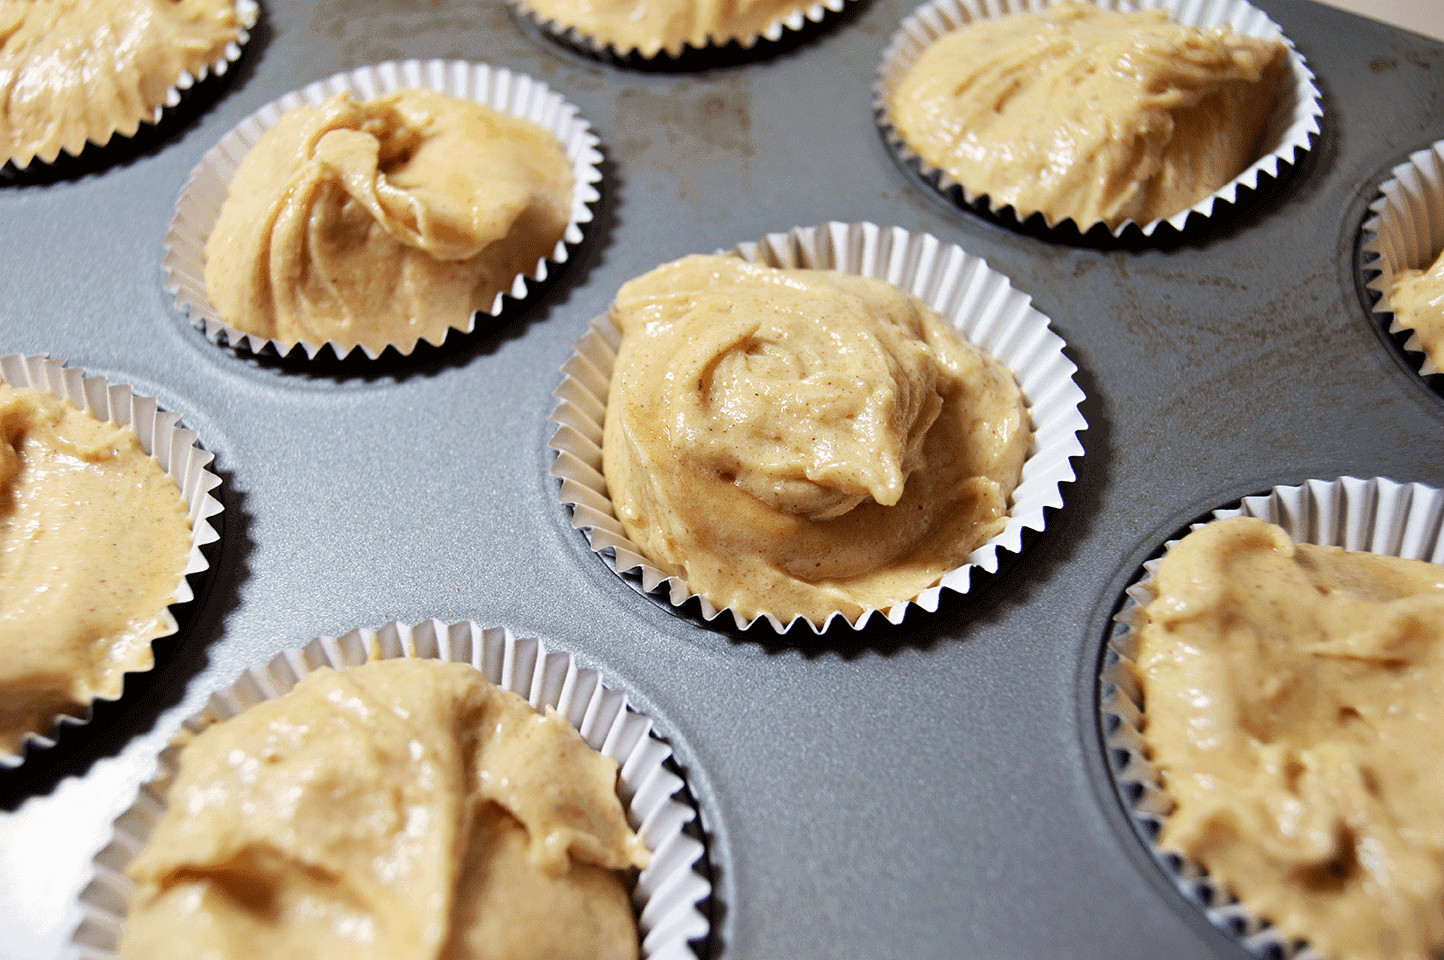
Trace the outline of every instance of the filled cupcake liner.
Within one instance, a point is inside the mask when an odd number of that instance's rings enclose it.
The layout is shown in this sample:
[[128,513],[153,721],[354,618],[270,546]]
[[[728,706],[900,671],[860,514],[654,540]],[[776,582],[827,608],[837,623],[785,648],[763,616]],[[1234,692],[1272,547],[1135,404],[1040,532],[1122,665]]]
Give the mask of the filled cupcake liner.
[[255,25],[259,16],[258,0],[236,0],[234,9],[241,25],[236,38],[227,44],[218,60],[194,73],[183,71],[168,89],[162,102],[155,105],[149,114],[132,118],[137,126],[129,133],[122,133],[120,124],[90,130],[84,145],[78,151],[64,145],[56,154],[49,157],[38,155],[24,160],[14,157],[7,158],[7,162],[19,170],[26,170],[34,163],[48,164],[54,162],[61,152],[73,157],[79,157],[87,146],[103,147],[117,135],[133,136],[141,123],[159,124],[165,111],[179,105],[183,93],[206,79],[209,75],[224,76],[232,64],[238,60],[250,38],[250,31]]
[[[184,730],[193,734],[291,690],[304,676],[324,666],[338,670],[375,660],[417,658],[472,664],[492,683],[522,696],[538,710],[551,705],[575,727],[591,747],[619,762],[619,793],[629,821],[652,854],[651,864],[638,875],[633,893],[644,960],[696,960],[696,943],[709,937],[710,921],[703,911],[711,892],[704,846],[696,836],[697,810],[669,760],[673,749],[655,733],[650,719],[631,708],[624,693],[608,687],[596,670],[580,668],[569,653],[550,651],[539,639],[515,637],[506,627],[482,627],[473,622],[446,624],[434,619],[411,625],[393,622],[374,630],[358,628],[338,637],[321,637],[244,672],[233,685],[212,695],[206,707],[185,721]],[[112,840],[93,858],[93,877],[79,896],[81,920],[71,940],[81,960],[109,960],[116,956],[134,883],[124,874],[166,811],[166,795],[178,771],[180,746],[173,744],[159,755],[156,774],[140,788],[135,802],[115,820]]]
[[[176,484],[188,506],[188,517],[191,528],[191,545],[187,565],[169,601],[171,605],[188,602],[194,595],[188,579],[205,571],[210,566],[201,548],[219,539],[214,524],[223,507],[212,493],[222,481],[207,468],[215,456],[197,446],[198,434],[178,425],[182,415],[161,410],[154,399],[134,394],[129,386],[109,384],[104,376],[86,376],[82,369],[65,367],[65,361],[41,355],[29,356],[14,354],[0,357],[0,381],[15,387],[33,389],[63,399],[97,419],[133,429],[144,452],[155,460]],[[50,730],[28,733],[18,754],[0,750],[0,768],[12,768],[22,764],[28,746],[53,747],[61,725],[82,725],[92,720],[92,705],[54,717]],[[164,630],[157,638],[174,634],[179,626],[169,608],[163,615]],[[113,702],[119,694],[95,698]]]
[[[468,100],[540,126],[559,139],[572,166],[574,182],[570,222],[548,257],[540,259],[530,274],[517,274],[509,289],[498,293],[487,313],[494,317],[501,313],[506,295],[520,302],[528,296],[528,282],[539,284],[569,258],[569,249],[582,241],[584,226],[593,220],[592,206],[600,197],[600,141],[576,107],[544,83],[509,69],[460,61],[410,60],[388,62],[339,73],[287,94],[255,111],[205,154],[181,192],[165,238],[164,285],[181,311],[212,340],[259,353],[268,346],[283,357],[299,346],[310,359],[328,344],[339,359],[354,349],[332,340],[315,343],[304,340],[293,342],[247,333],[222,321],[207,298],[205,286],[205,245],[216,223],[231,182],[244,156],[287,110],[299,106],[318,106],[335,93],[348,92],[358,100],[372,99],[399,89],[426,89]],[[477,313],[471,315],[464,326],[453,326],[434,343],[439,346],[453,329],[465,335],[475,329]],[[420,337],[388,344],[404,356],[413,352]],[[373,360],[382,353],[359,344],[353,346]]]
[[1023,530],[1043,530],[1045,509],[1062,507],[1061,485],[1076,479],[1071,460],[1084,454],[1078,434],[1088,426],[1080,410],[1085,395],[1072,378],[1077,368],[1064,354],[1065,342],[1051,330],[1049,319],[1031,306],[1031,299],[982,259],[927,234],[863,223],[833,223],[769,235],[761,242],[740,244],[731,254],[767,266],[828,269],[886,280],[914,295],[941,314],[964,339],[994,356],[1010,370],[1024,393],[1035,435],[1017,489],[1013,492],[1006,527],[920,595],[882,610],[867,609],[852,619],[835,610],[821,626],[800,616],[787,623],[769,611],[749,619],[732,608],[720,608],[692,591],[683,577],[670,577],[646,559],[618,522],[602,471],[602,439],[609,384],[621,336],[608,316],[596,317],[563,368],[564,380],[554,394],[558,402],[550,418],[558,426],[548,446],[558,453],[551,474],[560,479],[559,502],[572,508],[572,524],[586,535],[592,549],[632,588],[645,595],[665,587],[668,601],[676,608],[695,597],[706,621],[728,610],[739,630],[765,619],[780,634],[800,621],[819,634],[839,620],[860,631],[876,614],[897,625],[913,606],[935,613],[944,592],[967,593],[974,569],[996,572],[1000,551],[1021,552]]
[[[1168,217],[1141,224],[1129,219],[1109,231],[1118,238],[1133,224],[1146,236],[1152,237],[1165,223],[1181,232],[1191,218],[1209,218],[1217,205],[1237,203],[1239,188],[1258,189],[1260,176],[1279,177],[1282,169],[1293,164],[1310,149],[1321,128],[1322,107],[1313,74],[1293,44],[1263,11],[1241,0],[1093,0],[1106,10],[1126,11],[1161,8],[1177,23],[1204,28],[1229,25],[1235,32],[1252,37],[1282,39],[1288,48],[1288,74],[1260,143],[1260,156],[1233,180],[1195,204]],[[951,201],[960,206],[981,207],[1002,218],[1023,221],[1009,203],[999,203],[985,193],[975,192],[917,154],[904,140],[892,120],[889,105],[892,92],[928,46],[946,34],[974,22],[1046,8],[1058,0],[929,0],[905,19],[886,47],[874,88],[874,111],[884,139],[900,160]],[[1050,230],[1075,221],[1070,217],[1055,219],[1043,211],[1043,219]],[[1101,221],[1075,224],[1080,233],[1086,233]]]
[[[1305,943],[1289,939],[1207,875],[1200,866],[1173,852],[1160,849],[1155,842],[1173,806],[1140,729],[1146,706],[1133,668],[1142,611],[1156,596],[1154,581],[1161,557],[1146,561],[1140,578],[1128,587],[1102,658],[1099,681],[1100,722],[1105,752],[1116,790],[1142,842],[1182,895],[1202,912],[1212,924],[1257,957],[1284,960],[1326,960]],[[1252,516],[1283,527],[1295,541],[1440,563],[1444,562],[1444,492],[1418,483],[1401,483],[1388,479],[1346,477],[1334,480],[1310,480],[1301,485],[1276,487],[1268,494],[1244,498],[1238,506],[1215,510],[1214,520]],[[1166,542],[1164,551],[1171,550],[1177,539]]]
[[1409,269],[1427,270],[1444,248],[1444,139],[1409,155],[1408,161],[1393,168],[1392,177],[1381,185],[1379,197],[1370,204],[1370,214],[1362,226],[1361,265],[1366,289],[1378,295],[1371,307],[1374,318],[1392,334],[1407,337],[1403,346],[1417,366],[1421,375],[1427,377],[1443,372],[1425,351],[1425,346],[1415,331],[1399,323],[1390,302],[1390,292],[1397,272]]
[[673,42],[649,53],[636,46],[619,45],[589,34],[579,27],[546,17],[531,8],[525,0],[504,0],[514,14],[553,40],[584,54],[618,66],[643,69],[666,68],[686,69],[701,56],[726,50],[735,45],[738,60],[748,59],[751,54],[761,54],[765,48],[841,12],[852,0],[814,0],[774,20],[759,33],[736,37],[712,38],[709,44],[699,48],[688,41]]

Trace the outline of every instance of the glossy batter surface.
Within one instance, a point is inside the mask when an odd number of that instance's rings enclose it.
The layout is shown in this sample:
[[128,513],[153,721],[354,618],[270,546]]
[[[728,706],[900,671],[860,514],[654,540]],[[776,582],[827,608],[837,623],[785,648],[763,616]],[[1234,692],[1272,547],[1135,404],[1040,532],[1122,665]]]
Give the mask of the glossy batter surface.
[[27,732],[44,732],[58,713],[73,711],[100,697],[118,697],[125,672],[147,669],[153,664],[150,640],[174,632],[176,622],[166,609],[184,574],[192,542],[187,506],[178,487],[142,449],[133,430],[102,422],[45,393],[0,383],[0,752],[17,753]]
[[225,324],[286,343],[335,341],[345,347],[364,345],[376,353],[391,343],[411,349],[419,338],[438,344],[450,328],[467,329],[474,311],[490,310],[497,295],[551,254],[569,223],[573,189],[572,169],[560,142],[541,127],[468,101],[425,90],[408,88],[361,104],[340,93],[318,107],[294,107],[249,151],[237,171],[206,247],[206,295]]
[[611,381],[604,435],[604,470],[617,517],[651,562],[722,607],[731,607],[750,617],[770,611],[785,623],[799,615],[820,625],[833,610],[849,616],[913,598],[1002,528],[1032,435],[1021,393],[1008,370],[961,339],[935,313],[887,282],[828,271],[778,270],[727,257],[692,256],[667,264],[621,287],[610,314],[624,335]]
[[1285,72],[1285,45],[1217,29],[1206,31],[1169,22],[1163,10],[1120,14],[1077,0],[1042,11],[982,20],[946,35],[928,47],[892,93],[889,110],[900,135],[927,162],[946,171],[975,194],[988,194],[997,205],[1012,204],[1021,219],[1040,211],[1054,222],[1070,217],[1083,229],[1100,220],[1112,228],[1130,219],[1144,224],[1185,210],[1234,178],[1253,162]]
[[538,713],[522,698],[493,686],[468,665],[398,658],[338,671],[323,668],[306,676],[292,691],[201,732],[184,748],[164,816],[127,873],[138,883],[120,950],[122,958],[305,958],[347,960],[635,960],[640,943],[622,871],[647,864],[648,852],[628,825],[616,792],[617,763],[593,751],[558,713]]
[[142,121],[149,122],[183,72],[193,75],[221,60],[227,44],[238,39],[241,28],[233,0],[0,0],[0,140],[5,158],[25,167],[35,157],[52,162],[62,148],[77,155],[88,140],[104,144],[115,133],[132,136]]
[[1175,806],[1157,843],[1199,864],[1255,912],[1333,960],[1429,960],[1444,951],[1444,774],[1438,747],[1444,697],[1444,566],[1291,542],[1283,529],[1244,517],[1206,525],[1168,551],[1156,577],[1157,598],[1147,606],[1136,662],[1144,697],[1145,737]]

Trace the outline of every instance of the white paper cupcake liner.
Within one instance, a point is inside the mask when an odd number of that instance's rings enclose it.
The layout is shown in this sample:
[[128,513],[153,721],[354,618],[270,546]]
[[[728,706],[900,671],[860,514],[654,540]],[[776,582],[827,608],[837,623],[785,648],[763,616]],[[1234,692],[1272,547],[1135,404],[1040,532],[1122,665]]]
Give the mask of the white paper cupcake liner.
[[[1117,625],[1103,652],[1099,682],[1100,723],[1107,760],[1117,792],[1146,847],[1185,898],[1201,910],[1213,925],[1240,943],[1251,955],[1272,960],[1326,960],[1304,942],[1292,941],[1217,884],[1197,865],[1154,844],[1172,807],[1139,728],[1143,714],[1143,698],[1133,670],[1142,610],[1156,595],[1153,583],[1161,558],[1145,562],[1143,576],[1126,590],[1126,598],[1114,619]],[[1418,483],[1403,484],[1384,478],[1363,479],[1346,477],[1331,481],[1312,479],[1299,486],[1281,486],[1264,495],[1244,498],[1238,506],[1214,511],[1214,520],[1252,516],[1282,526],[1294,540],[1444,564],[1444,492]],[[1163,549],[1170,550],[1179,541],[1170,539]]]
[[717,40],[701,48],[685,41],[671,44],[649,54],[634,46],[618,45],[587,33],[579,27],[544,17],[530,7],[525,0],[504,0],[514,14],[554,40],[585,54],[619,66],[652,69],[667,65],[682,69],[701,55],[726,50],[733,42],[742,53],[741,60],[750,52],[760,53],[759,45],[776,43],[803,30],[810,24],[820,24],[828,17],[841,12],[851,0],[816,0],[773,21],[758,34]]
[[[729,607],[737,628],[745,629],[764,617],[779,634],[801,620],[818,634],[840,620],[859,631],[877,614],[898,625],[913,605],[934,613],[944,592],[967,593],[974,568],[995,573],[1000,549],[1019,553],[1024,529],[1043,530],[1045,509],[1062,507],[1061,484],[1076,479],[1070,460],[1084,453],[1078,434],[1088,426],[1079,408],[1085,396],[1072,378],[1077,368],[1064,354],[1065,343],[1050,328],[1048,318],[1030,306],[1031,300],[983,260],[930,235],[863,223],[833,223],[768,235],[762,242],[740,244],[732,254],[768,266],[829,269],[886,280],[914,295],[939,312],[963,337],[1006,365],[1021,386],[1035,432],[1004,530],[973,552],[966,561],[912,599],[881,610],[865,610],[853,620],[835,611],[821,627],[800,616],[787,624],[769,611],[749,620]],[[606,314],[595,319],[563,368],[564,380],[553,396],[559,401],[550,418],[558,426],[548,446],[558,453],[551,474],[560,479],[559,502],[572,508],[574,528],[583,530],[595,552],[615,571],[632,587],[645,595],[665,585],[670,603],[679,607],[695,596],[708,622],[723,611],[692,591],[683,577],[669,577],[645,558],[617,521],[602,472],[602,436],[610,378],[621,335]]]
[[1408,161],[1393,168],[1392,177],[1380,186],[1380,195],[1370,206],[1371,213],[1363,225],[1361,247],[1366,288],[1379,295],[1371,308],[1375,319],[1395,335],[1409,334],[1403,348],[1410,352],[1423,377],[1443,372],[1425,352],[1425,346],[1416,333],[1399,322],[1390,303],[1390,292],[1397,272],[1408,269],[1427,270],[1444,248],[1444,139],[1429,147],[1410,154]]
[[[680,778],[667,763],[673,750],[653,732],[651,720],[635,711],[621,692],[607,687],[596,670],[578,668],[571,654],[550,651],[537,639],[515,637],[507,628],[483,628],[471,621],[446,625],[434,619],[411,625],[394,622],[375,630],[356,629],[337,638],[323,637],[279,654],[263,666],[250,668],[230,687],[212,695],[206,708],[183,723],[192,734],[292,689],[301,678],[324,665],[338,670],[370,661],[406,657],[470,663],[491,682],[526,698],[537,709],[554,706],[580,733],[590,746],[620,763],[619,793],[630,822],[652,854],[651,864],[640,873],[633,892],[644,960],[696,960],[695,942],[707,938],[711,925],[701,906],[711,895],[703,845],[688,828],[698,816]],[[140,789],[135,803],[115,820],[113,838],[93,859],[94,876],[79,896],[82,918],[71,940],[82,960],[109,960],[116,955],[134,883],[124,874],[165,812],[166,794],[178,770],[179,746],[170,746],[159,755],[157,774]]]
[[[155,106],[148,116],[134,118],[139,123],[159,124],[166,109],[174,108],[180,104],[182,94],[212,75],[223,76],[240,57],[250,38],[250,31],[258,21],[259,7],[257,0],[236,0],[235,10],[240,23],[240,29],[235,40],[227,43],[219,59],[207,67],[203,67],[195,74],[183,71],[166,93],[163,101]],[[19,170],[27,170],[32,163],[48,164],[54,162],[61,152],[73,157],[79,157],[88,146],[104,147],[121,131],[115,125],[107,129],[90,130],[87,140],[80,150],[76,151],[67,146],[62,146],[59,152],[49,158],[37,155],[22,162],[20,158],[9,158],[8,163]]]
[[[1280,38],[1288,47],[1288,76],[1262,138],[1260,157],[1230,182],[1192,206],[1177,213],[1138,226],[1145,236],[1153,236],[1165,222],[1181,232],[1190,218],[1211,216],[1217,204],[1235,204],[1240,188],[1257,189],[1261,175],[1275,178],[1309,149],[1320,130],[1321,104],[1313,73],[1281,29],[1264,12],[1242,0],[1094,0],[1104,9],[1124,11],[1161,8],[1177,23],[1205,28],[1228,24],[1237,33],[1260,38]],[[895,88],[926,47],[944,35],[970,23],[1045,8],[1059,0],[929,0],[905,19],[885,50],[874,89],[874,111],[885,140],[898,157],[952,202],[961,206],[984,205],[993,215],[1021,220],[1010,205],[997,203],[990,195],[974,192],[921,157],[902,139],[891,118],[888,105]],[[1056,220],[1043,212],[1044,222],[1052,229],[1073,221],[1070,216]],[[1134,221],[1129,219],[1110,231],[1119,238]],[[1084,234],[1101,221],[1075,225]]]
[[[133,427],[142,449],[174,480],[188,506],[191,529],[191,546],[186,568],[169,602],[173,605],[193,600],[189,578],[206,570],[209,564],[200,548],[219,538],[212,521],[222,512],[222,505],[212,494],[221,479],[207,468],[215,456],[197,446],[197,433],[179,426],[181,415],[160,410],[154,399],[133,394],[129,386],[108,384],[105,376],[87,376],[80,368],[66,368],[63,360],[13,354],[0,357],[0,381],[15,387],[35,389],[65,400],[100,420]],[[50,730],[28,734],[19,753],[11,754],[0,749],[0,768],[12,768],[22,764],[27,746],[52,747],[61,725],[80,725],[90,722],[94,709],[88,704],[83,709],[55,717]],[[165,628],[158,637],[172,635],[179,627],[168,608],[164,613]],[[110,702],[119,695],[96,697]]]
[[[551,269],[568,261],[569,249],[583,240],[583,226],[593,220],[591,205],[600,198],[599,140],[577,108],[542,82],[507,69],[460,61],[410,60],[377,64],[337,74],[287,94],[252,113],[203,157],[180,194],[165,240],[164,287],[174,295],[176,306],[213,340],[258,353],[268,345],[283,357],[299,346],[310,359],[329,344],[338,358],[346,356],[354,348],[333,341],[293,343],[248,333],[222,322],[207,298],[205,288],[205,247],[240,161],[285,111],[301,105],[318,106],[333,94],[348,92],[358,99],[372,99],[398,89],[422,88],[469,100],[541,126],[559,139],[572,166],[574,184],[570,222],[549,256],[539,260],[531,274],[518,274],[509,289],[498,293],[488,313],[495,317],[502,312],[505,294],[519,301],[528,295],[528,281],[539,284],[549,276]],[[411,354],[420,338],[389,344],[403,355]],[[464,335],[475,329],[475,313],[463,327],[451,327]],[[370,359],[382,353],[356,344]],[[444,342],[449,330],[435,344]]]

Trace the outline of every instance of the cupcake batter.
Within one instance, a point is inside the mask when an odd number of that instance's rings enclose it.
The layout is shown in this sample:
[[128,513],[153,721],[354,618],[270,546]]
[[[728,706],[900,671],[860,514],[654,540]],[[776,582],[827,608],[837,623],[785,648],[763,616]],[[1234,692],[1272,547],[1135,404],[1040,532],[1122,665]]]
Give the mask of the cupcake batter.
[[1444,369],[1444,253],[1426,270],[1409,269],[1397,271],[1389,295],[1389,305],[1400,325],[1415,332],[1426,355],[1436,368]]
[[222,321],[240,330],[289,343],[335,341],[344,348],[360,345],[376,353],[393,344],[409,352],[419,338],[438,344],[450,328],[467,329],[474,312],[491,309],[498,295],[552,254],[569,223],[573,192],[572,167],[557,139],[536,125],[474,103],[427,90],[405,89],[361,104],[340,93],[319,106],[288,110],[243,159],[206,246],[206,294]]
[[616,793],[617,763],[593,751],[558,713],[539,713],[520,697],[491,685],[470,665],[398,658],[338,671],[323,668],[308,675],[289,693],[200,732],[184,749],[165,814],[127,872],[138,884],[119,951],[122,960],[267,957],[326,960],[636,960],[640,942],[623,871],[647,864],[647,850],[628,825]]
[[1287,67],[1283,42],[1250,38],[1225,29],[1203,30],[1169,22],[1163,10],[1121,14],[1078,0],[1036,12],[982,20],[946,35],[928,47],[891,95],[889,109],[900,136],[927,162],[947,172],[974,194],[988,194],[997,205],[1012,205],[1021,219],[1040,211],[1053,223],[1069,217],[1083,230],[1100,219],[1112,229],[1129,220],[1145,224],[1189,208],[1236,177],[1253,162]]
[[0,7],[0,139],[5,159],[25,168],[35,157],[51,163],[62,149],[77,155],[88,140],[103,144],[116,132],[131,137],[142,122],[150,122],[183,72],[193,75],[223,59],[226,45],[239,39],[241,25],[234,0],[6,0]]
[[913,598],[1003,528],[1031,439],[1029,419],[1017,383],[999,363],[962,341],[934,312],[887,282],[827,271],[771,269],[730,257],[692,256],[663,266],[621,287],[610,314],[624,336],[611,380],[604,436],[604,472],[617,515],[628,535],[654,564],[715,603],[752,618],[767,610],[786,623],[799,616],[821,625],[835,609],[851,617]]
[[18,754],[26,733],[46,731],[57,714],[75,712],[98,697],[115,698],[121,693],[124,673],[152,667],[151,640],[175,631],[176,623],[166,607],[184,576],[192,537],[187,506],[173,480],[142,450],[133,429],[102,422],[47,393],[0,384],[0,753]]
[[1180,541],[1165,557],[1156,577],[1157,598],[1147,606],[1135,660],[1144,695],[1144,735],[1174,805],[1157,843],[1198,864],[1255,912],[1332,960],[1432,960],[1444,951],[1444,764],[1439,763],[1439,733],[1444,713],[1444,566],[1293,542],[1282,529],[1255,519],[1243,518],[1209,524]]
[[544,21],[554,21],[563,27],[572,27],[621,51],[628,52],[635,50],[645,57],[652,57],[665,50],[669,55],[678,56],[688,43],[695,48],[757,37],[775,22],[810,6],[810,0],[527,0],[527,5]]

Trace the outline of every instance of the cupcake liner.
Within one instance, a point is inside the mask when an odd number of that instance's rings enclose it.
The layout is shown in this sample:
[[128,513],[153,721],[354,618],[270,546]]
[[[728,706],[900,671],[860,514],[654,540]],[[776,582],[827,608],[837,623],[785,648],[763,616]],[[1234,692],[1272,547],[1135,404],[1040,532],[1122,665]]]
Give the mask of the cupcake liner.
[[1423,377],[1443,372],[1427,352],[1417,333],[1399,322],[1390,303],[1390,292],[1396,273],[1408,269],[1427,270],[1444,248],[1444,139],[1411,154],[1407,162],[1392,168],[1392,177],[1380,186],[1380,196],[1369,205],[1371,213],[1362,226],[1361,267],[1365,288],[1378,296],[1371,305],[1372,315],[1390,334],[1406,338],[1403,346]]
[[[310,359],[329,344],[339,359],[354,349],[332,341],[291,343],[245,332],[222,322],[207,298],[205,288],[205,246],[240,162],[266,131],[276,125],[284,111],[301,105],[317,106],[336,93],[349,92],[358,99],[371,99],[399,89],[422,88],[468,100],[543,127],[560,141],[572,166],[574,185],[570,223],[548,258],[540,259],[531,274],[518,274],[509,290],[498,293],[488,313],[493,317],[501,314],[505,294],[519,301],[528,295],[528,280],[538,284],[569,258],[569,249],[582,241],[584,225],[594,219],[591,207],[600,197],[599,141],[577,108],[545,84],[507,69],[460,61],[410,60],[383,63],[337,74],[280,97],[247,117],[201,159],[180,195],[165,239],[164,286],[175,298],[176,306],[214,341],[258,352],[269,346],[283,357],[299,346]],[[409,341],[388,344],[404,356],[414,351],[419,337]],[[475,329],[475,312],[464,327],[449,328],[465,334]],[[370,360],[382,353],[357,344]],[[448,330],[434,345],[445,341]]]
[[[1123,11],[1163,8],[1176,23],[1206,28],[1228,24],[1236,33],[1261,38],[1281,38],[1288,47],[1288,76],[1262,138],[1261,156],[1230,182],[1192,206],[1173,215],[1140,225],[1130,219],[1110,231],[1117,238],[1131,225],[1139,226],[1144,236],[1153,236],[1165,222],[1180,232],[1191,218],[1209,218],[1217,204],[1235,204],[1239,188],[1257,189],[1261,175],[1277,178],[1282,170],[1308,151],[1319,132],[1322,108],[1313,73],[1281,28],[1259,9],[1241,0],[1095,0],[1103,9]],[[970,23],[1052,6],[1052,0],[929,0],[905,19],[886,47],[874,88],[874,111],[884,139],[903,164],[919,173],[921,177],[956,205],[982,207],[997,216],[1021,222],[1011,205],[996,203],[989,195],[972,191],[921,157],[902,139],[891,118],[888,103],[892,92],[926,47],[944,35]],[[1042,217],[1050,230],[1074,221],[1069,216],[1055,221],[1045,213]],[[1076,225],[1080,233],[1086,233],[1102,220]]]
[[[1045,508],[1062,506],[1061,484],[1075,479],[1071,460],[1084,454],[1078,434],[1088,426],[1079,409],[1085,395],[1072,378],[1077,368],[1064,354],[1065,343],[1050,328],[1048,318],[1030,306],[1031,300],[983,260],[930,235],[863,223],[833,223],[768,235],[762,242],[740,244],[731,254],[767,266],[829,269],[886,280],[914,295],[939,312],[964,339],[990,353],[1012,372],[1023,391],[1035,432],[1004,530],[973,552],[966,561],[914,598],[881,610],[865,610],[853,620],[835,610],[821,627],[799,616],[787,624],[769,611],[749,620],[728,607],[739,630],[764,618],[780,634],[801,620],[819,634],[840,620],[859,631],[877,614],[897,625],[914,605],[935,613],[943,592],[967,593],[974,568],[996,572],[999,550],[1020,552],[1023,529],[1043,530]],[[553,396],[559,401],[550,418],[558,426],[548,446],[558,454],[550,473],[561,480],[558,501],[573,508],[573,527],[584,531],[593,550],[609,565],[626,583],[645,595],[666,585],[669,603],[678,607],[696,596],[705,620],[713,620],[723,611],[691,590],[683,577],[669,577],[645,558],[617,521],[602,472],[601,442],[610,378],[621,335],[607,315],[595,318],[563,368],[564,380]]]
[[[189,578],[208,569],[209,563],[200,549],[219,538],[213,522],[223,509],[213,494],[221,479],[207,468],[215,456],[197,446],[197,433],[179,426],[181,415],[160,410],[155,400],[134,394],[129,386],[109,384],[104,376],[86,376],[82,369],[65,367],[63,360],[13,354],[0,357],[0,381],[16,387],[38,390],[64,400],[100,420],[133,427],[142,448],[174,480],[189,508],[191,547],[187,566],[170,599],[171,606],[194,599]],[[50,730],[28,734],[19,753],[11,754],[0,749],[0,768],[15,768],[23,762],[26,746],[52,747],[61,725],[80,725],[90,722],[94,708],[88,704],[76,712],[56,715]],[[168,608],[164,613],[165,630],[157,637],[172,635],[179,627]],[[102,695],[95,699],[111,701],[120,698]]]
[[[236,0],[235,9],[240,25],[236,39],[226,44],[220,59],[208,66],[204,66],[194,74],[183,70],[172,86],[167,90],[163,101],[155,106],[149,115],[134,118],[138,127],[140,123],[159,124],[165,110],[179,106],[182,94],[211,75],[223,76],[240,57],[250,38],[250,31],[255,25],[259,16],[258,0]],[[62,145],[61,151],[70,156],[79,157],[87,146],[104,147],[121,130],[117,124],[107,129],[97,129],[88,132],[87,139],[78,151]],[[8,158],[7,163],[18,170],[27,170],[34,161],[43,164],[53,163],[58,156],[59,152],[47,158],[38,154],[23,161],[18,158]],[[134,135],[134,130],[129,134],[120,134],[127,137]]]
[[851,0],[815,0],[774,20],[761,32],[741,37],[711,38],[711,43],[698,47],[687,41],[674,42],[649,53],[636,46],[621,46],[586,33],[579,27],[546,18],[532,9],[525,0],[504,0],[513,14],[555,41],[584,54],[618,66],[642,69],[672,68],[687,69],[687,64],[706,54],[721,52],[735,44],[739,60],[748,59],[748,54],[760,54],[767,45],[780,42],[790,34],[799,33],[810,24],[820,24],[828,17],[841,12]]
[[[1172,807],[1140,730],[1144,701],[1132,668],[1142,610],[1156,595],[1153,583],[1161,557],[1145,562],[1141,578],[1127,588],[1124,602],[1114,618],[1117,625],[1104,650],[1099,679],[1100,720],[1105,752],[1116,790],[1142,842],[1185,898],[1203,912],[1212,924],[1257,957],[1284,960],[1326,960],[1305,943],[1290,940],[1209,877],[1199,866],[1154,844]],[[1299,486],[1280,486],[1263,495],[1244,498],[1238,506],[1213,511],[1215,521],[1246,515],[1282,526],[1295,541],[1441,563],[1444,557],[1444,492],[1418,483],[1402,484],[1386,478],[1365,479],[1346,477],[1331,481],[1310,480]],[[1176,538],[1165,543],[1165,552],[1179,542]]]
[[[206,708],[184,721],[184,730],[194,733],[292,689],[301,678],[324,665],[338,670],[372,661],[406,657],[468,663],[481,671],[490,682],[523,696],[538,710],[551,705],[575,727],[590,746],[620,763],[619,791],[628,819],[652,854],[651,864],[639,874],[633,893],[644,960],[696,960],[693,942],[707,938],[711,924],[700,906],[711,896],[704,847],[689,828],[698,816],[682,780],[668,764],[672,748],[653,732],[651,720],[632,709],[624,694],[605,685],[598,671],[579,668],[570,654],[548,651],[540,639],[515,637],[508,628],[482,627],[473,622],[446,624],[434,619],[413,625],[392,622],[375,630],[357,629],[338,637],[322,637],[276,655],[266,665],[250,668],[231,686],[212,695]],[[159,755],[157,774],[140,788],[135,803],[115,820],[112,840],[93,859],[94,876],[79,896],[82,918],[71,940],[82,960],[107,960],[116,956],[133,884],[124,873],[165,812],[166,794],[178,770],[180,747],[172,744]]]

